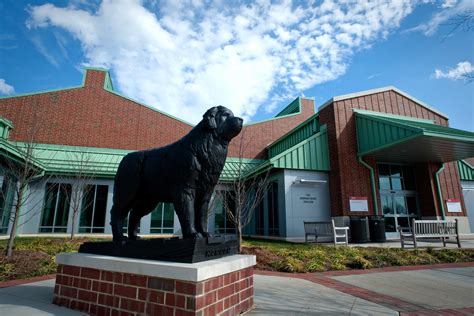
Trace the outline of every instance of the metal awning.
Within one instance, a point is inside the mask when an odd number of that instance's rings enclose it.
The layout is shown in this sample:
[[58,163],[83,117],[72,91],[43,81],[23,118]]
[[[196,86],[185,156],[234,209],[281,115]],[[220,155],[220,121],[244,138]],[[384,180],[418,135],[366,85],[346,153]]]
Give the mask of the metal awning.
[[435,124],[431,121],[367,111],[359,110],[354,110],[356,122],[358,152],[359,156],[373,155],[378,161],[391,162],[437,162],[441,163],[474,157],[474,133]]

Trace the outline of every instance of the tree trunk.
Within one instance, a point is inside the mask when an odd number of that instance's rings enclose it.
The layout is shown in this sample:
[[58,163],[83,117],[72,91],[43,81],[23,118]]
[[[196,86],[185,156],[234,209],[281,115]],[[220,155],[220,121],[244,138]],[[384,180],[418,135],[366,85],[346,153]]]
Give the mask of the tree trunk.
[[237,224],[237,230],[238,246],[238,253],[241,253],[242,251],[242,226],[240,220]]
[[[14,216],[12,227],[9,237],[7,246],[5,254],[7,257],[11,257],[13,252],[13,250],[16,234],[20,208],[21,208],[21,204],[22,203],[18,202],[15,207],[15,211]],[[17,201],[21,201],[21,200],[23,196],[22,192],[19,193],[21,193]]]
[[70,237],[71,240],[74,239],[75,235],[75,229],[77,217],[77,211],[75,210],[73,210],[72,223],[72,225]]

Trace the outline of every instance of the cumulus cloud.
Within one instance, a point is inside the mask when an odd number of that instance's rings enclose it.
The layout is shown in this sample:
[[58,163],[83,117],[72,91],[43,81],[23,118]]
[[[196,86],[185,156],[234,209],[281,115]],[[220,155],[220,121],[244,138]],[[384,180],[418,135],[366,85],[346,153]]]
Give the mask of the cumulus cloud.
[[14,87],[8,84],[7,84],[5,80],[0,78],[0,93],[3,94],[8,95],[14,93]]
[[105,0],[97,7],[81,7],[80,2],[64,7],[47,4],[29,7],[30,17],[26,24],[30,28],[47,28],[56,27],[66,30],[81,43],[85,58],[84,64],[113,69],[116,86],[125,94],[171,114],[196,122],[208,106],[222,104],[233,109],[236,114],[249,118],[253,116],[260,107],[268,111],[314,85],[333,80],[344,74],[355,51],[369,47],[377,40],[386,37],[412,10],[411,0],[338,3],[328,0],[321,2],[293,2],[285,0],[274,3],[264,0],[253,3],[191,0],[187,1],[164,1],[148,3],[137,0]]
[[434,14],[428,22],[420,24],[408,31],[418,31],[422,33],[427,36],[431,36],[435,34],[440,26],[445,25],[461,22],[462,21],[456,21],[461,17],[474,12],[474,1],[470,0],[453,1],[445,0],[441,6],[444,10],[441,11]]
[[441,4],[441,8],[449,8],[455,6],[457,4],[458,0],[446,0]]
[[452,68],[445,72],[437,68],[433,74],[434,78],[439,79],[443,78],[453,80],[469,80],[469,78],[473,78],[474,76],[474,67],[470,62],[466,61],[462,62],[459,62],[455,68]]

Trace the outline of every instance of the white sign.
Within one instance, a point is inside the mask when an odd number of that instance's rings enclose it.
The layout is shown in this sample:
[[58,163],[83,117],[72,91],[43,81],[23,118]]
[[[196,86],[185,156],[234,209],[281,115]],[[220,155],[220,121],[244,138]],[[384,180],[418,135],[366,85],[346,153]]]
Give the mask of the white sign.
[[353,212],[368,212],[368,198],[366,197],[357,197],[351,196],[350,198],[349,196],[350,207],[350,211]]
[[448,212],[453,213],[458,213],[462,212],[462,208],[461,205],[460,200],[456,199],[449,199],[445,201],[447,206]]

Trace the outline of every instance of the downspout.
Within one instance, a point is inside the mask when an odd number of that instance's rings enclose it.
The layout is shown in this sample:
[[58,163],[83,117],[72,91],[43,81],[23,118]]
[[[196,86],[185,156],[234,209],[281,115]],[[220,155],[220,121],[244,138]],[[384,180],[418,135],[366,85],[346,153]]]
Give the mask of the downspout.
[[442,220],[445,220],[446,219],[445,212],[444,203],[440,186],[439,178],[439,174],[444,170],[445,166],[445,164],[443,163],[440,169],[435,173],[435,177],[437,189],[439,203],[440,203],[441,210]]
[[380,215],[379,214],[377,201],[375,183],[375,175],[374,170],[372,167],[362,160],[362,157],[359,156],[358,159],[359,163],[360,163],[368,169],[369,169],[370,173],[371,186],[372,198],[374,211],[376,216]]

